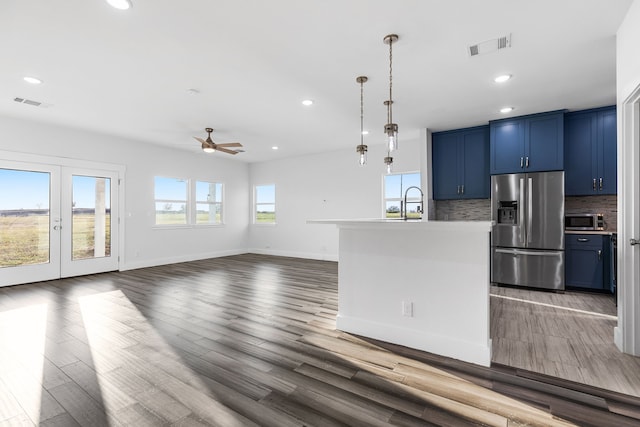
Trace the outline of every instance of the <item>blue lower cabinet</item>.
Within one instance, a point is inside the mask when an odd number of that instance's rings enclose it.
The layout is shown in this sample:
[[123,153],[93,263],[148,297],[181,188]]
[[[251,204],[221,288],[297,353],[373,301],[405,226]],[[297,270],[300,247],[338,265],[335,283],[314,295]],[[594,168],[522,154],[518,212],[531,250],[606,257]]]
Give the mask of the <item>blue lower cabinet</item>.
[[566,287],[603,291],[610,291],[610,284],[608,278],[611,252],[608,250],[609,244],[609,236],[589,234],[567,234],[565,237],[565,279]]

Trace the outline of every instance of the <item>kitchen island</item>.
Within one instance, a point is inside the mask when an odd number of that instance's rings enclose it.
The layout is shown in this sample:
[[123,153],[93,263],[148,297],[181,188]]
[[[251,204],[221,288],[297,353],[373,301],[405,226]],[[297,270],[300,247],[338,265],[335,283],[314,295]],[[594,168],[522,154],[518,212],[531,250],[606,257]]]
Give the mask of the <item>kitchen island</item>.
[[491,360],[491,344],[489,327],[490,241],[491,222],[422,221],[410,220],[354,219],[350,220],[309,220],[308,224],[335,224],[339,229],[339,279],[337,328],[344,331],[489,367]]

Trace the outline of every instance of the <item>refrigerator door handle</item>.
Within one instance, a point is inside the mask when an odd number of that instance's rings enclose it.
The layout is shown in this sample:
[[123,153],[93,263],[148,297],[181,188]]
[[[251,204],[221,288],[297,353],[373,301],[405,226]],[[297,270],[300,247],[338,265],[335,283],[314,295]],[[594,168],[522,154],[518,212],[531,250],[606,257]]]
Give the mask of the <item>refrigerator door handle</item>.
[[533,178],[529,177],[528,180],[527,197],[528,195],[527,212],[527,246],[528,246],[531,238],[532,232],[533,204],[533,183],[532,185]]
[[525,192],[524,178],[519,178],[519,190],[520,200],[518,201],[519,205],[519,220],[520,242],[522,245],[526,245],[525,227],[525,223],[524,198],[524,190]]
[[517,255],[546,256],[554,256],[563,251],[531,251],[516,249],[508,249],[496,248],[495,251],[497,253]]

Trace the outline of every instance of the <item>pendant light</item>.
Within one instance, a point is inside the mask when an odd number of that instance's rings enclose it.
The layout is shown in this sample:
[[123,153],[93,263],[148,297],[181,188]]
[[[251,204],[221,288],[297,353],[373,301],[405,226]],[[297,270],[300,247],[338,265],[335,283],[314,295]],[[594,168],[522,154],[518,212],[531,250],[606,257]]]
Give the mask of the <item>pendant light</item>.
[[389,99],[383,103],[387,106],[387,123],[384,127],[384,131],[387,138],[388,152],[395,151],[398,147],[398,124],[393,123],[392,108],[393,101],[392,94],[392,45],[398,40],[398,36],[395,34],[389,34],[383,38],[384,43],[389,45]]
[[390,156],[390,152],[389,151],[386,157],[384,157],[384,163],[386,166],[386,172],[387,174],[391,174],[392,173],[393,157]]
[[356,146],[356,151],[359,155],[359,165],[362,166],[366,165],[368,147],[364,143],[363,113],[363,85],[369,79],[365,76],[360,76],[355,79],[360,85],[360,144]]

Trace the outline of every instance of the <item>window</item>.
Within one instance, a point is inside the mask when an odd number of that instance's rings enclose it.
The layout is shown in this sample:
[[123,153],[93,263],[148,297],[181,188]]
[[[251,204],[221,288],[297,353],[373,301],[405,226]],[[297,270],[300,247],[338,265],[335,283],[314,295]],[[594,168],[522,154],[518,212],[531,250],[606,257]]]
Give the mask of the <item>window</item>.
[[214,182],[198,181],[193,182],[187,179],[160,177],[155,177],[155,208],[156,212],[155,225],[221,225],[223,218],[223,184]]
[[197,181],[196,184],[196,207],[195,211],[196,213],[195,224],[222,224],[222,195],[223,187],[221,183]]
[[156,225],[172,225],[187,224],[188,216],[187,212],[188,200],[188,180],[175,178],[155,177],[155,197]]
[[[404,200],[404,196],[407,189],[412,186],[420,187],[421,182],[420,173],[392,174],[384,176],[384,218],[400,218],[400,202]],[[418,211],[418,207],[419,203],[410,203],[407,215],[410,218],[418,218],[422,215]],[[408,192],[407,202],[421,202],[420,194],[417,190]]]
[[255,211],[254,223],[259,224],[275,224],[275,184],[263,185],[256,186],[254,194],[255,198]]

